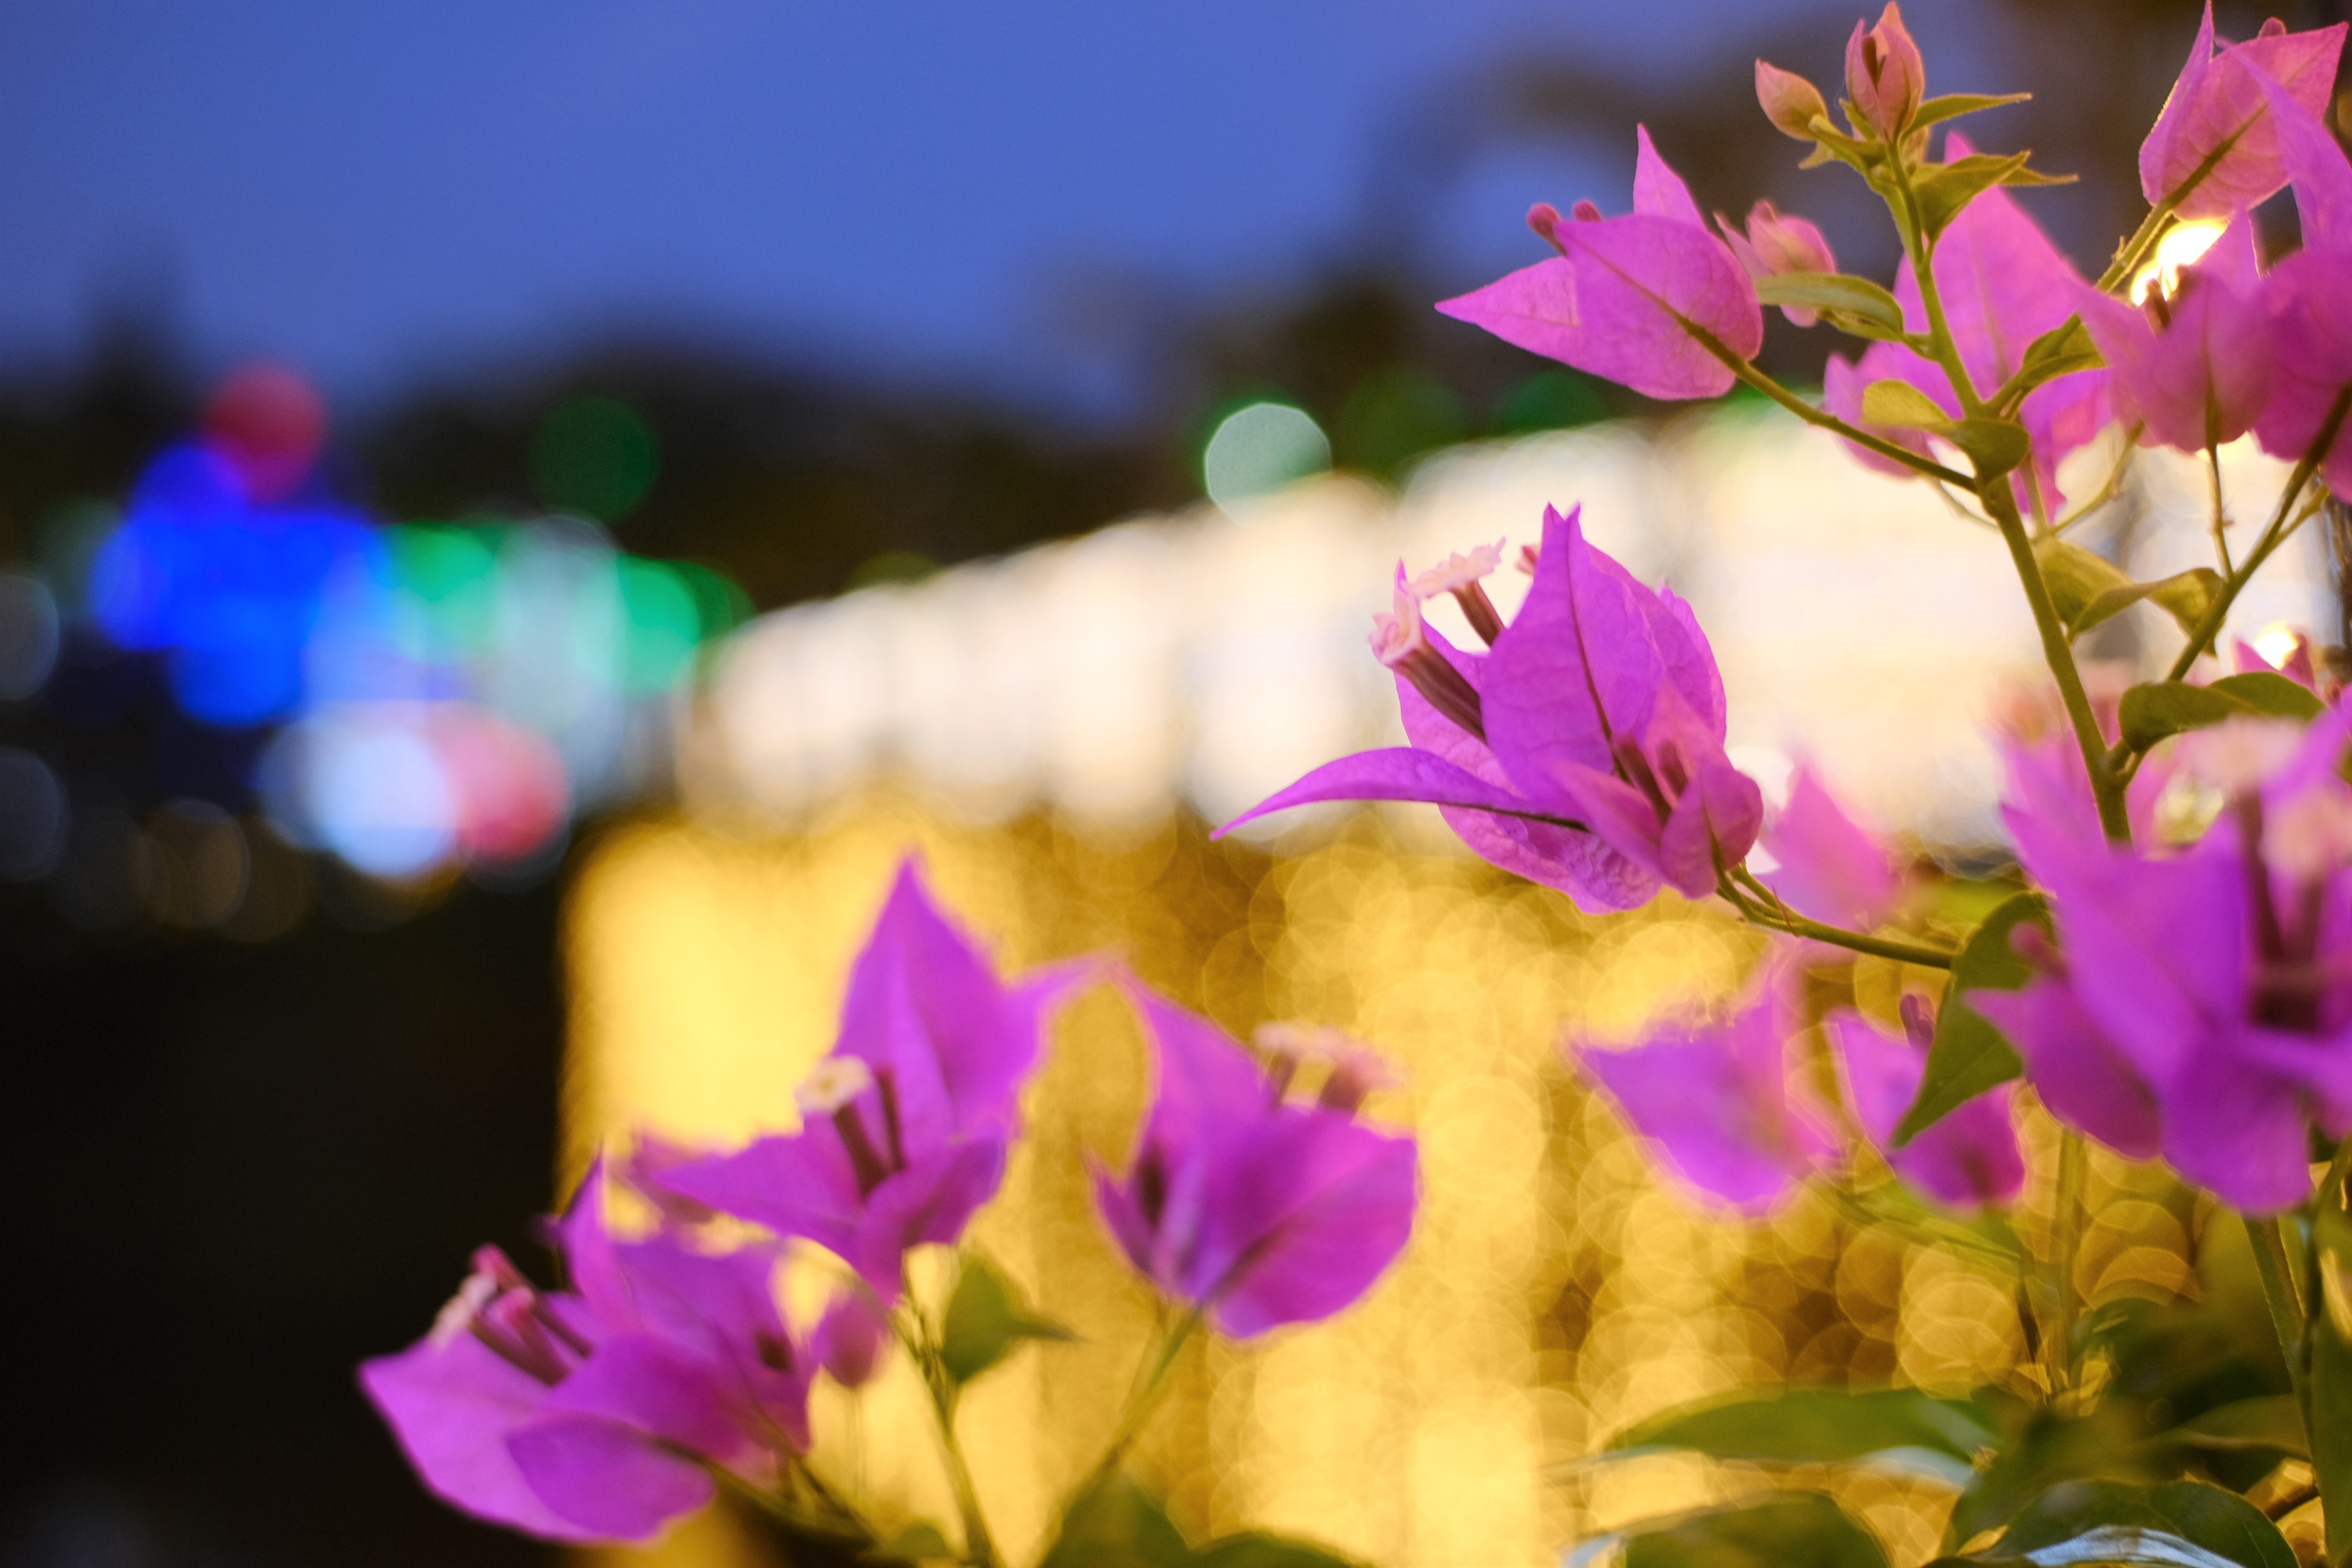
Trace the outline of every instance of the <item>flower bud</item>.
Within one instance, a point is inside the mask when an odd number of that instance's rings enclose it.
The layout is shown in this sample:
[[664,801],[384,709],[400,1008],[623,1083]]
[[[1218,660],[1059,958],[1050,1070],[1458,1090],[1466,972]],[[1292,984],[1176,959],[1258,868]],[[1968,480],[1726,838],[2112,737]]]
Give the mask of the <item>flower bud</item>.
[[1898,5],[1890,0],[1877,26],[1866,31],[1859,21],[1846,48],[1846,72],[1848,98],[1864,121],[1889,143],[1895,142],[1907,127],[1924,95],[1924,63],[1918,48],[1903,25]]
[[877,1369],[888,1335],[888,1321],[878,1301],[863,1286],[851,1286],[835,1297],[818,1323],[813,1336],[813,1347],[824,1372],[844,1387],[856,1388],[869,1381]]
[[1833,254],[1820,229],[1807,219],[1781,216],[1769,200],[1759,200],[1753,207],[1746,224],[1746,237],[1768,275],[1802,271],[1831,272],[1837,268]]
[[[1759,200],[1748,216],[1744,234],[1718,213],[1716,220],[1727,243],[1751,278],[1758,280],[1772,276],[1794,272],[1834,272],[1835,259],[1819,228],[1806,219],[1781,216],[1769,200]],[[1818,321],[1818,312],[1800,306],[1788,305],[1781,307],[1790,323],[1808,328]]]
[[1810,142],[1817,140],[1811,127],[1814,118],[1826,118],[1827,107],[1821,92],[1807,79],[1759,59],[1755,62],[1756,94],[1764,111],[1775,127],[1790,137]]

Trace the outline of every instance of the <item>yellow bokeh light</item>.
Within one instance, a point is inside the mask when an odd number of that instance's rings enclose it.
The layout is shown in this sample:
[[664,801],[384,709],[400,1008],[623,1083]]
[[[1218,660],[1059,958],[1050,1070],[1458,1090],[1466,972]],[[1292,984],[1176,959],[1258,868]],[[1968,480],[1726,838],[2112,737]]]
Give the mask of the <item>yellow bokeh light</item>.
[[2305,634],[2294,626],[2283,622],[2274,622],[2263,627],[2252,641],[2253,648],[2273,667],[2283,667],[2285,661],[2292,657],[2304,640]]
[[2177,291],[2179,273],[2203,257],[2225,232],[2226,224],[2220,219],[2198,219],[2178,223],[2165,233],[2149,259],[2133,275],[2128,296],[2136,304],[2146,300],[2151,290],[2159,290],[2168,298]]

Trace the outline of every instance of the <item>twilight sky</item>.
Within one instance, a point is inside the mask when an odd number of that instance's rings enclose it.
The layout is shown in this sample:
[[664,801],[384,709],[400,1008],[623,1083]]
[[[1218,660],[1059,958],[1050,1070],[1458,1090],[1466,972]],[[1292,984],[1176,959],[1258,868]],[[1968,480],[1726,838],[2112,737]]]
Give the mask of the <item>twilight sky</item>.
[[[1828,79],[1849,7],[1780,0],[407,0],[318,5],[315,0],[0,0],[0,364],[72,353],[105,297],[161,291],[208,363],[262,353],[289,358],[347,399],[385,395],[414,375],[536,353],[623,323],[664,323],[898,374],[961,375],[1052,397],[1084,391],[1080,360],[1056,328],[1080,279],[1141,276],[1181,289],[1213,290],[1294,278],[1381,234],[1370,206],[1382,142],[1444,84],[1536,47],[1664,79],[1687,60],[1745,54],[1763,24],[1819,13],[1820,58],[1786,62]],[[1444,193],[1437,270],[1465,286],[1535,255],[1517,220],[1529,198],[1593,184],[1618,206],[1632,157],[1626,146],[1496,152]]]

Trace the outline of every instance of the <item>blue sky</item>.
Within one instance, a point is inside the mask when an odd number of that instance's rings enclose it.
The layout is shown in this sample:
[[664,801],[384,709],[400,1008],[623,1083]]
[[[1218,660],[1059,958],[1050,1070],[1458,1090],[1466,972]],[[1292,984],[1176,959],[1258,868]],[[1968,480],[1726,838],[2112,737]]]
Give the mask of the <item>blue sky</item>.
[[[983,378],[1014,389],[1068,390],[1077,361],[1055,324],[1078,278],[1134,275],[1199,291],[1278,282],[1330,262],[1380,230],[1366,210],[1383,135],[1438,84],[1533,47],[1608,60],[1662,80],[1691,58],[1745,52],[1762,23],[1820,5],[1727,0],[1186,0],[1186,4],[746,0],[177,0],[0,1],[0,359],[70,354],[106,291],[163,283],[194,348],[210,363],[260,353],[288,358],[346,399],[383,395],[417,375],[541,353],[624,323],[666,323],[895,374]],[[1466,283],[1532,253],[1517,219],[1529,197],[1598,180],[1621,191],[1631,147],[1498,154],[1447,195],[1444,269]],[[1842,26],[1822,16],[1822,58],[1791,64],[1829,74]]]

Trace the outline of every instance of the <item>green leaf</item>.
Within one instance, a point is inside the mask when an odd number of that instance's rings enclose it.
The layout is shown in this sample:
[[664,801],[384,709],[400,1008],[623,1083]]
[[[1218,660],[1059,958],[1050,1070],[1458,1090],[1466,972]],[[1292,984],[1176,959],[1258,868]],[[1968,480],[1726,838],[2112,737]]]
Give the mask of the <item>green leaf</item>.
[[1947,1541],[1961,1543],[2004,1526],[2058,1482],[2094,1479],[2152,1481],[2167,1478],[2151,1468],[2149,1456],[2133,1441],[2142,1428],[2137,1412],[2123,1401],[2109,1401],[2083,1416],[2059,1416],[2046,1409],[2032,1414],[1970,1482],[1956,1504],[1948,1522]]
[[2196,687],[2180,681],[2140,684],[2126,689],[2120,703],[2120,731],[2124,743],[2142,752],[2171,735],[2216,724],[2232,716],[2257,711],[2252,705],[2220,686]]
[[2013,104],[2031,100],[2030,92],[2002,95],[1966,94],[1948,94],[1927,99],[1919,106],[1911,122],[1915,129],[1991,109]]
[[1912,1388],[1853,1393],[1840,1388],[1801,1388],[1706,1402],[1671,1409],[1619,1433],[1606,1447],[1612,1451],[1664,1448],[1687,1449],[1727,1459],[1787,1463],[1838,1463],[1897,1449],[1926,1449],[1966,1462],[1998,1436],[1981,1409],[1971,1402],[1935,1397]]
[[[2312,1247],[2316,1285],[2308,1324],[2312,1458],[2317,1484],[2326,1497],[2352,1498],[2352,1207],[2347,1207],[2347,1176],[2352,1176],[2352,1140],[2341,1147],[2320,1188],[2312,1221]],[[2330,1562],[2344,1562],[2352,1552],[2352,1509],[2337,1508],[2328,1518],[2326,1544]]]
[[1071,1502],[1053,1542],[1039,1563],[1038,1568],[1191,1568],[1194,1559],[1189,1546],[1160,1504],[1122,1473],[1113,1473]]
[[[2199,1568],[2297,1568],[2296,1557],[2276,1528],[2260,1510],[2232,1492],[2196,1480],[2145,1486],[2113,1480],[2078,1480],[2054,1485],[2018,1514],[1990,1552],[1957,1560],[1962,1562],[2196,1563]],[[2157,1548],[2179,1552],[2184,1546],[2201,1555],[2098,1556],[2079,1549],[2075,1554],[2053,1555],[2102,1531],[2160,1536]]]
[[2100,598],[2135,586],[2127,576],[2110,562],[2088,550],[2052,534],[2034,543],[2034,556],[2061,621],[2071,626]]
[[1861,404],[1862,419],[1867,424],[1897,428],[1914,428],[1942,432],[1955,422],[1925,393],[1906,381],[1888,379],[1872,383],[1864,389]]
[[888,1541],[870,1548],[860,1554],[860,1561],[887,1563],[919,1563],[957,1557],[957,1552],[939,1529],[929,1521],[918,1520],[908,1523]]
[[1967,1005],[1966,993],[1984,990],[2020,991],[2032,979],[2032,971],[2011,947],[2011,937],[2018,926],[2031,922],[2051,931],[2047,904],[2037,893],[2021,892],[2005,900],[1971,932],[1957,955],[1918,1092],[1893,1136],[1897,1149],[1969,1099],[2022,1074],[2022,1062],[1998,1029]]
[[2242,1399],[2209,1410],[2179,1425],[2166,1435],[2191,1447],[2214,1451],[2266,1450],[2308,1460],[2310,1447],[2296,1398],[2290,1394]]
[[1244,1531],[1219,1538],[1195,1552],[1159,1503],[1122,1473],[1114,1473],[1073,1501],[1038,1568],[1360,1568],[1356,1560],[1309,1542],[1262,1531]]
[[1957,422],[1942,434],[1973,459],[1979,479],[1990,479],[2009,472],[2022,465],[2031,452],[2030,437],[2021,426],[2010,420],[1984,417]]
[[1798,271],[1769,276],[1758,280],[1756,287],[1759,301],[1766,306],[1794,306],[1837,312],[1867,321],[1898,336],[1906,330],[1901,307],[1889,291],[1867,279],[1843,274]]
[[1906,382],[1891,379],[1874,382],[1864,389],[1860,407],[1864,423],[1887,427],[1927,430],[1942,437],[1973,458],[1979,477],[1988,479],[2018,467],[2030,453],[2030,439],[2021,426],[2011,421],[1990,417],[1953,420],[1923,392]]
[[2036,337],[2026,348],[2019,370],[1995,400],[2003,407],[2011,406],[2011,401],[2051,380],[2075,372],[2100,368],[2105,362],[2078,316],[2070,316],[2065,321]]
[[1914,185],[1924,231],[1931,239],[1941,235],[1974,198],[1983,192],[2024,172],[2031,154],[2021,153],[2011,154],[1973,153],[1934,168],[1918,178]]
[[2097,1564],[2105,1568],[2238,1568],[2231,1560],[2168,1532],[2128,1526],[2101,1526],[2064,1542],[2015,1553],[2000,1551],[1939,1559],[1927,1568],[1966,1568],[1969,1565],[2029,1565],[2032,1568],[2066,1568],[2070,1565]]
[[940,1352],[945,1370],[958,1384],[968,1383],[999,1363],[1024,1340],[1066,1341],[1073,1337],[1068,1330],[1049,1321],[1031,1316],[1003,1276],[982,1257],[967,1255],[943,1321]]
[[2255,670],[2224,677],[2212,682],[2210,689],[2224,692],[2254,712],[2307,721],[2324,712],[2324,705],[2312,691],[2287,677],[2269,670]]
[[1886,1568],[1887,1558],[1878,1541],[1826,1496],[1793,1491],[1742,1505],[1706,1510],[1632,1527],[1618,1535],[1626,1543],[1622,1568]]
[[2082,606],[2067,623],[2071,636],[2078,637],[2144,598],[2166,610],[2185,631],[2193,633],[2223,587],[2223,579],[2210,568],[2197,567],[2152,583],[2128,583],[2102,592]]
[[1863,390],[1863,422],[1867,426],[1887,426],[1895,430],[1929,430],[1972,457],[1979,478],[1989,479],[2016,468],[2032,449],[2023,426],[2004,418],[1953,418],[1908,381],[1874,381]]
[[1199,1550],[1192,1561],[1200,1568],[1358,1568],[1357,1561],[1308,1543],[1261,1532],[1250,1531],[1222,1538]]

